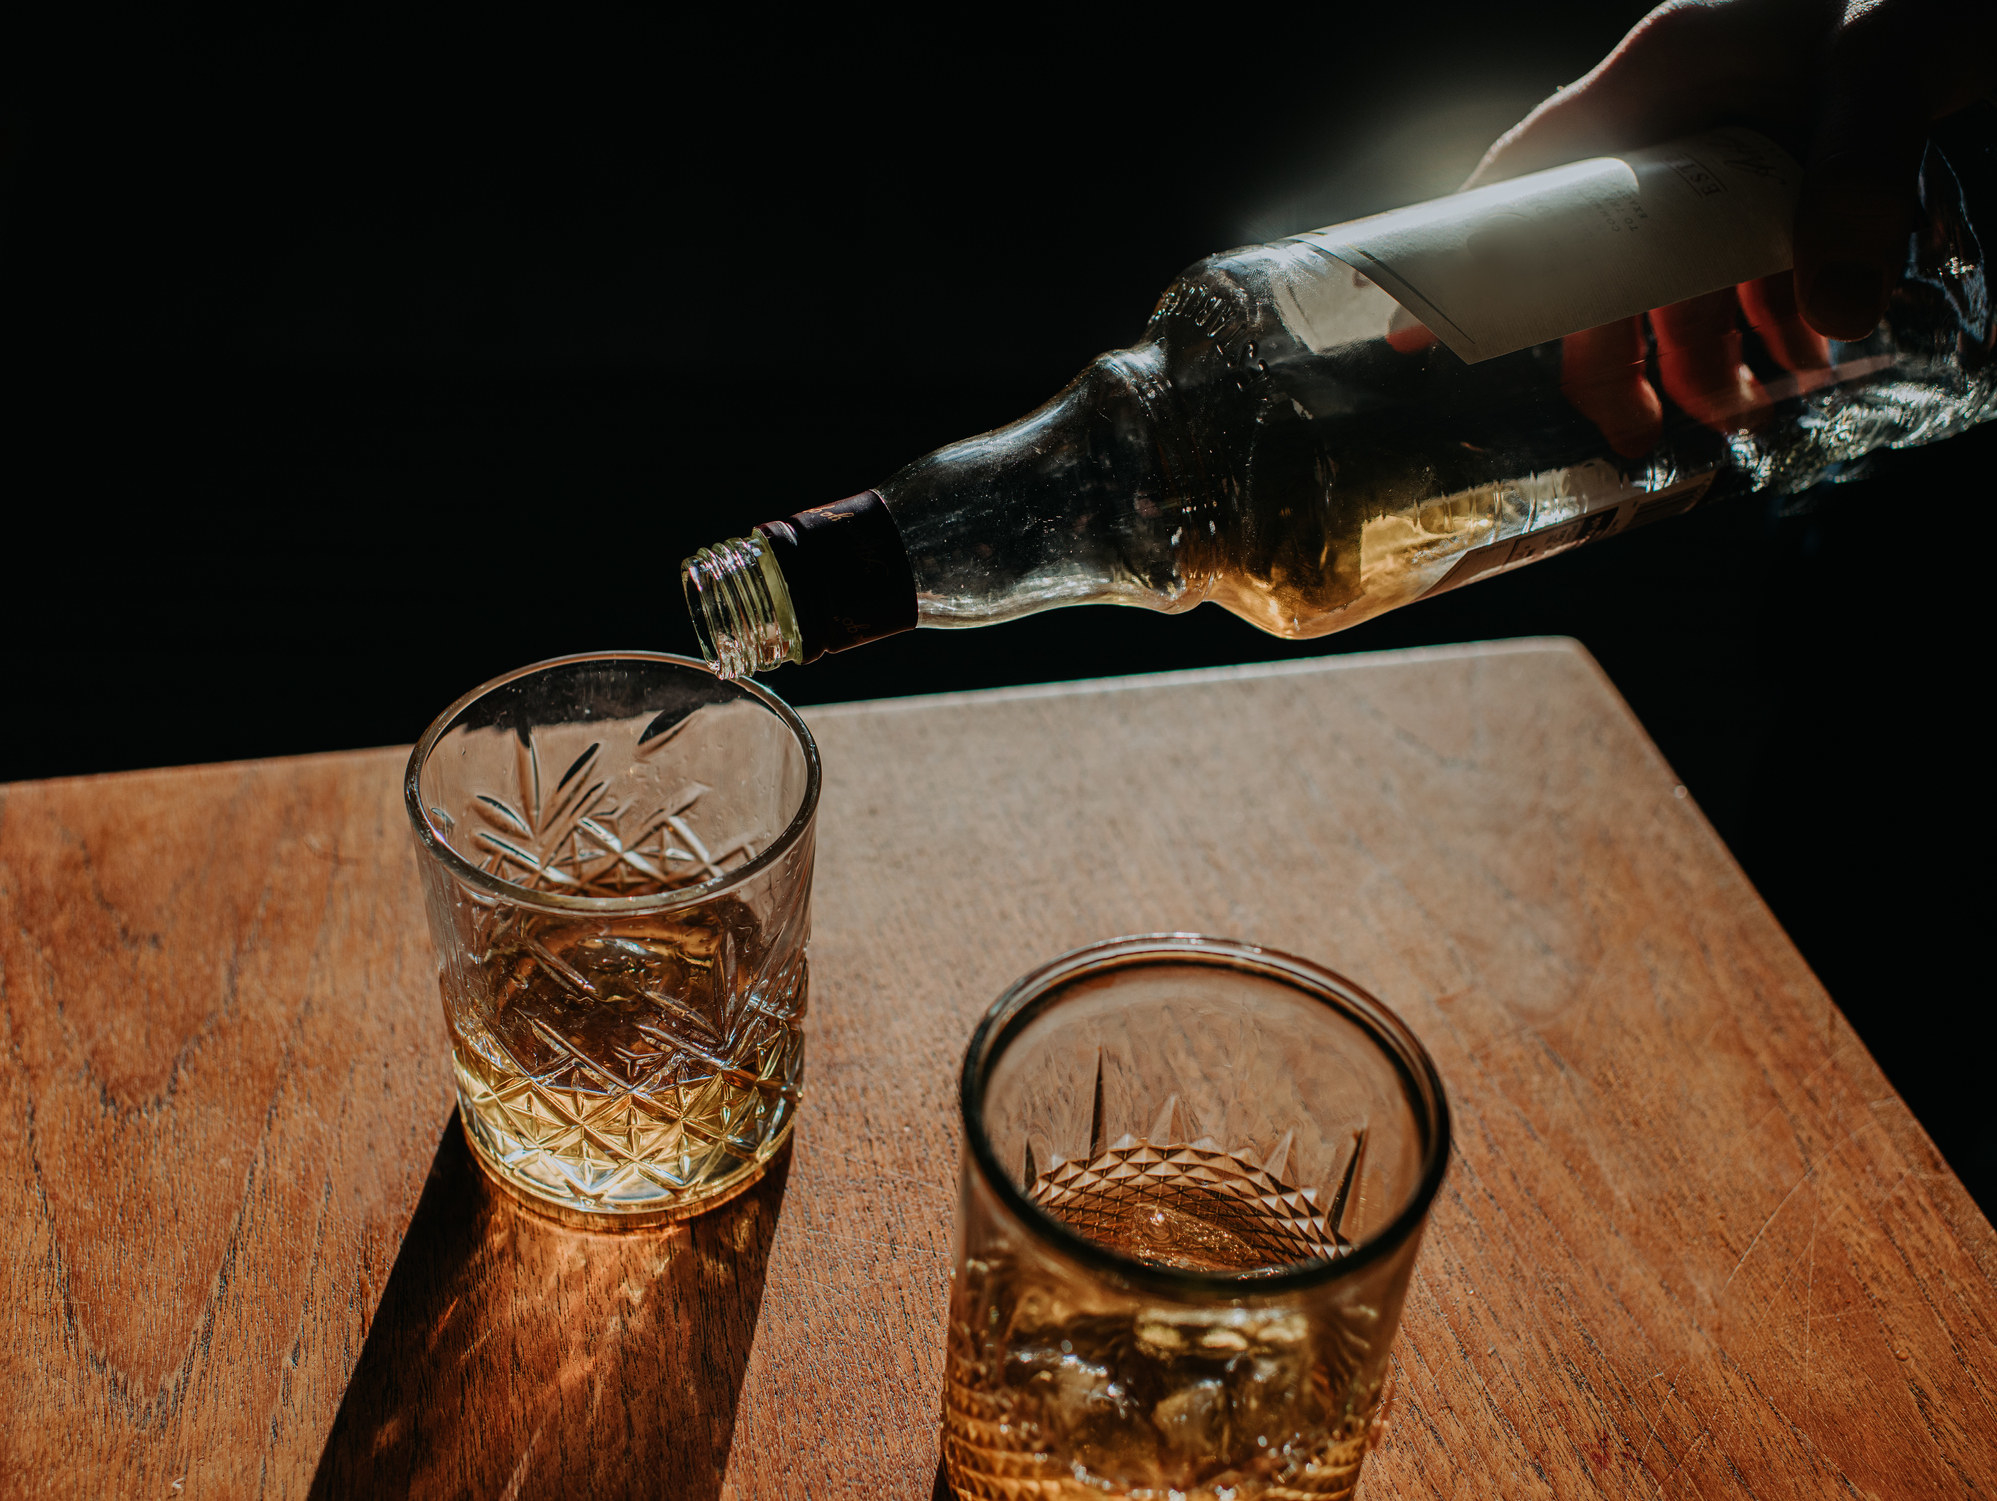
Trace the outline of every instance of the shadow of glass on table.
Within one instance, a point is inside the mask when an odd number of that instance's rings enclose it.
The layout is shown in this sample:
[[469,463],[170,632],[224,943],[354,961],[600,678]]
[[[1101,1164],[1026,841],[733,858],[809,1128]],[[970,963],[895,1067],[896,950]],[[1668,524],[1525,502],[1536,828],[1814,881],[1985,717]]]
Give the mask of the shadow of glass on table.
[[515,1206],[480,1174],[452,1117],[314,1478],[313,1501],[362,1495],[534,1498],[579,1495],[707,1501],[718,1498],[790,1160],[786,1146],[754,1189],[703,1216],[653,1231],[601,1235],[567,1230]]

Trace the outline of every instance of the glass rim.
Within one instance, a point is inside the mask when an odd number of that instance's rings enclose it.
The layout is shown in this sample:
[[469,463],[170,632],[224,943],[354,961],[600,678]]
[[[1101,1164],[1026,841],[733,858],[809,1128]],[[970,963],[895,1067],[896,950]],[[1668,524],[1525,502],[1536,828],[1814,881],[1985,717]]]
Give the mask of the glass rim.
[[745,864],[702,882],[657,893],[615,897],[570,896],[523,887],[484,870],[455,848],[433,822],[420,796],[421,769],[447,729],[466,708],[490,692],[533,674],[590,662],[637,661],[683,669],[711,679],[718,675],[708,663],[676,654],[628,650],[610,650],[566,655],[532,663],[492,678],[461,695],[437,716],[412,748],[404,778],[404,802],[421,848],[461,882],[515,905],[568,913],[634,914],[664,911],[695,905],[724,894],[767,870],[797,845],[813,822],[822,787],[821,763],[814,737],[795,710],[763,685],[750,679],[726,680],[774,714],[793,734],[805,754],[808,781],[798,810],[780,835]]
[[[1394,1012],[1361,987],[1319,964],[1258,945],[1186,931],[1115,937],[1068,951],[1016,980],[984,1014],[967,1048],[960,1081],[960,1106],[969,1157],[987,1186],[1026,1228],[1085,1266],[1130,1284],[1172,1294],[1237,1299],[1274,1295],[1324,1285],[1357,1271],[1403,1245],[1424,1222],[1445,1174],[1450,1144],[1449,1107],[1441,1078],[1427,1050]],[[1407,1201],[1386,1225],[1341,1257],[1294,1264],[1281,1270],[1223,1273],[1166,1267],[1125,1255],[1084,1236],[1028,1199],[1001,1164],[981,1121],[987,1076],[1010,1042],[1073,981],[1096,974],[1158,962],[1248,971],[1284,982],[1356,1023],[1395,1065],[1426,1134],[1419,1176]]]

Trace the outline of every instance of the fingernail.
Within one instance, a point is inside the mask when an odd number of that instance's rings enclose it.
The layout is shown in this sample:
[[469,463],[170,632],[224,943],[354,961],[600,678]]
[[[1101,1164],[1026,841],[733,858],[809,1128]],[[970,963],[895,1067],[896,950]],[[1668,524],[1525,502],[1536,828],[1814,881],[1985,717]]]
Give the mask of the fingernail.
[[1801,301],[1805,319],[1821,333],[1846,342],[1864,338],[1874,330],[1883,311],[1887,293],[1886,278],[1878,267],[1855,261],[1835,261],[1820,267],[1804,290]]

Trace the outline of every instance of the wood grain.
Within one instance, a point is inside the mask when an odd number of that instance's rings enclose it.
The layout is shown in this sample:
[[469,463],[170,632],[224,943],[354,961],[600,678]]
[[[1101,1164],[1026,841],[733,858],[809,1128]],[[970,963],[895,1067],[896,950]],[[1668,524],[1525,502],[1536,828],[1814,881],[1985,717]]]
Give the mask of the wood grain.
[[[7,1236],[16,1287],[6,1474],[17,1492],[159,1494],[194,1440],[206,1446],[203,1495],[304,1494],[317,1464],[318,1494],[924,1497],[935,1493],[943,1305],[957,1167],[954,1075],[975,1017],[1013,977],[1060,950],[1119,932],[1196,928],[1285,947],[1341,969],[1397,1007],[1434,1052],[1453,1097],[1457,1142],[1397,1346],[1399,1404],[1362,1496],[1960,1496],[1997,1491],[1997,1240],[1594,665],[1572,644],[1546,641],[811,711],[827,767],[815,912],[808,1092],[786,1178],[670,1236],[607,1240],[548,1229],[488,1197],[437,1112],[443,1044],[399,827],[328,791],[331,761],[189,773],[121,798],[126,814],[91,824],[88,796],[18,787],[0,809],[8,1034]],[[205,819],[149,807],[228,800],[357,860],[344,898],[235,874],[201,902]],[[87,850],[111,850],[140,813],[167,821],[132,895],[97,908]],[[165,1125],[200,1096],[154,1061],[160,1046],[244,1082],[208,1107],[228,1130]],[[276,951],[234,935],[305,931],[304,910],[375,913],[366,950],[327,937]],[[276,1053],[237,1007],[194,1002],[255,976],[302,1041]],[[332,1033],[335,953],[377,971],[363,1020]],[[357,1350],[392,1238],[435,1164],[364,1355]],[[358,1088],[363,1079],[401,1127],[345,1137]],[[243,1139],[260,1154],[230,1178],[189,1146]],[[90,1467],[24,1482],[78,1433]],[[360,1365],[322,1463],[318,1443],[354,1357]],[[382,1240],[318,1227],[350,1224],[365,1200]],[[336,1140],[376,1165],[328,1169]]]
[[12,1496],[284,1496],[304,1493],[393,1261],[449,1103],[445,1038],[398,787],[401,753],[390,752],[18,785],[0,789],[0,1006],[6,1050],[0,1072],[0,1243],[9,1327],[0,1356],[0,1494]]
[[1184,928],[1258,940],[1338,967],[1397,1007],[1436,1055],[1456,1109],[1457,1143],[1399,1343],[1399,1410],[1362,1483],[1362,1496],[1943,1496],[1997,1491],[1997,1240],[1606,681],[1571,642],[1338,659],[1285,669],[816,710],[810,716],[827,768],[816,913],[810,1090],[738,1415],[728,1480],[738,1496],[922,1496],[933,1484],[955,1151],[954,1073],[975,1018],[1012,977],[1059,950],[1115,933]]
[[656,1497],[708,1501],[718,1495],[789,1165],[787,1150],[750,1192],[691,1222],[644,1233],[590,1234],[567,1230],[523,1209],[484,1179],[455,1121],[447,1130],[373,1330],[316,1475],[313,1498],[380,1495]]

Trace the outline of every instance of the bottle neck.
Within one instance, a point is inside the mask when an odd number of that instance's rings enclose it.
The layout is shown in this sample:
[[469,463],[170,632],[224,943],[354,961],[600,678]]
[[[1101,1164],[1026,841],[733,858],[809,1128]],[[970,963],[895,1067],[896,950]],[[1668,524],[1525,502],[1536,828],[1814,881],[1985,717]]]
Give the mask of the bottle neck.
[[702,654],[723,680],[732,679],[807,660],[786,580],[769,544],[759,529],[742,538],[725,540],[699,550],[682,564],[682,583]]
[[871,491],[758,526],[749,536],[702,549],[683,564],[682,579],[704,656],[724,679],[764,671],[787,662],[801,663],[916,626],[915,584],[899,530],[879,495]]
[[1168,612],[1189,609],[1205,595],[1205,545],[1213,533],[1211,506],[1203,506],[1193,462],[1181,461],[1188,445],[1181,407],[1166,378],[1165,350],[1152,342],[1100,356],[1045,406],[1005,427],[939,449],[903,469],[880,487],[907,547],[922,625],[952,627],[994,624],[1053,607],[1091,603],[1131,605]]

